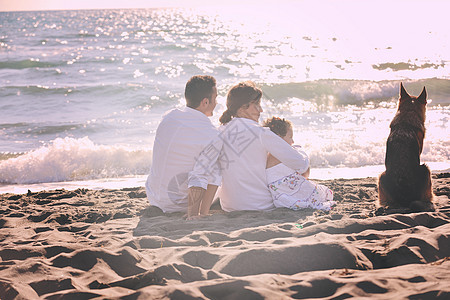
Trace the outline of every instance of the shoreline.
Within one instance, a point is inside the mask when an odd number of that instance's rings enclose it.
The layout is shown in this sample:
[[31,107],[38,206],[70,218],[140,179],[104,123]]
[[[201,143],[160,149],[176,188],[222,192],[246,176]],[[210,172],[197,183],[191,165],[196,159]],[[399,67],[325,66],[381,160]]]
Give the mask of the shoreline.
[[[0,195],[5,193],[24,194],[29,191],[36,192],[47,190],[55,190],[59,189],[74,190],[84,188],[95,190],[108,189],[118,189],[125,188],[144,187],[148,175],[138,175],[136,176],[130,176],[114,178],[110,178],[86,180],[81,180],[43,183],[17,184],[10,184],[0,183]],[[351,167],[331,168],[315,168],[311,170],[311,180],[315,181],[341,179],[350,179],[377,178],[385,169],[384,165],[369,166],[350,168]],[[450,162],[432,162],[426,164],[430,167],[432,174],[436,174],[450,172]]]

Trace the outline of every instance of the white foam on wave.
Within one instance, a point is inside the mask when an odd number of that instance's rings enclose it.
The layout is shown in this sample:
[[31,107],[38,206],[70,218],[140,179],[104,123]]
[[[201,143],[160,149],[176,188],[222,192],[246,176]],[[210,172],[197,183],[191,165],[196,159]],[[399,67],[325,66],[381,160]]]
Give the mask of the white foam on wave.
[[[57,139],[48,145],[22,155],[4,160],[0,160],[0,183],[7,184],[38,184],[42,183],[102,180],[147,175],[151,165],[151,151],[129,149],[117,146],[96,145],[89,138],[75,139],[67,137]],[[368,174],[363,176],[371,176],[371,168],[384,164],[385,148],[385,139],[383,135],[387,136],[388,131],[380,135],[380,130],[375,127],[371,131],[367,129],[360,132],[350,132],[342,129],[333,132],[333,136],[329,135],[329,130],[322,131],[315,129],[295,132],[294,137],[297,143],[301,145],[309,155],[312,169],[327,170],[321,178],[339,177],[339,172],[333,171],[349,169],[351,176],[356,176],[354,170],[359,168]],[[423,161],[435,163],[448,163],[450,141],[434,140],[425,142],[423,152],[421,157]],[[330,171],[334,175],[327,175]]]
[[[284,117],[293,123],[295,143],[301,145],[310,157],[311,167],[316,168],[354,168],[380,165],[384,164],[386,149],[386,141],[389,135],[391,121],[396,112],[396,108],[382,107],[367,109],[356,107],[348,107],[340,111],[324,112],[292,110],[292,106],[278,113],[270,107],[265,111],[264,119],[273,115]],[[448,107],[432,107],[427,112],[426,128],[427,128],[421,160],[429,162],[449,162],[450,156],[450,137],[448,129],[448,117],[450,113]],[[291,100],[295,104],[304,102]]]
[[121,177],[131,175],[146,174],[150,168],[151,160],[151,152],[143,150],[129,150],[124,147],[114,146],[95,145],[88,137],[77,139],[67,137],[54,139],[50,145],[41,147],[18,157],[8,159],[0,162],[0,183],[21,184],[54,182]]
[[[347,167],[353,175],[355,169],[360,168],[366,172],[366,176],[371,176],[370,167],[383,165],[386,148],[386,140],[389,134],[389,124],[396,110],[392,108],[379,108],[368,110],[357,108],[348,108],[342,111],[330,112],[311,112],[283,111],[285,116],[294,123],[294,141],[303,147],[310,157],[312,169],[326,168],[332,171],[327,171],[318,178],[339,177],[339,171],[335,174],[335,168],[344,171]],[[114,178],[123,178],[130,176],[147,175],[151,165],[151,150],[136,150],[137,146],[130,148],[116,146],[96,145],[88,137],[77,139],[67,137],[56,139],[44,146],[19,156],[4,155],[0,163],[0,184],[38,184],[42,183],[102,180]],[[439,163],[449,163],[450,153],[450,140],[447,128],[449,112],[447,108],[432,108],[427,113],[427,131],[421,161]],[[270,116],[273,112],[269,109],[264,113]],[[336,175],[326,175],[330,172]]]

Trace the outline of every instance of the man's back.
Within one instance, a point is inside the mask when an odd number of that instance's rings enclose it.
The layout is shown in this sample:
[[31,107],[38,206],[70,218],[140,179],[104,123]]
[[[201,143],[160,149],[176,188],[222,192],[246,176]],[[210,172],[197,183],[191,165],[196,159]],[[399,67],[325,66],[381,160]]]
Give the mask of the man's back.
[[201,152],[217,137],[218,133],[207,116],[200,112],[191,108],[187,107],[182,110],[175,109],[167,113],[163,118],[157,130],[153,150],[153,159],[150,174],[146,183],[146,187],[147,195],[151,205],[157,206],[165,212],[187,211],[188,201],[187,197],[188,189],[188,178],[189,174],[193,169]]

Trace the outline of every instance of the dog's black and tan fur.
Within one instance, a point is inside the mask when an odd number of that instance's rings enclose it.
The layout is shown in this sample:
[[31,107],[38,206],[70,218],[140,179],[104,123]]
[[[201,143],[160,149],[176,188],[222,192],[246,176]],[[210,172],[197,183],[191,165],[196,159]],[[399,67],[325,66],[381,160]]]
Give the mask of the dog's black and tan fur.
[[420,155],[422,151],[425,132],[425,125],[424,127],[427,99],[425,86],[419,97],[410,96],[401,83],[400,90],[400,97],[398,106],[398,110],[390,125],[391,130],[387,142],[386,154],[385,161],[386,171],[380,175],[378,185],[380,205],[391,208],[408,208],[414,211],[431,211],[435,208],[432,203],[433,197],[431,182],[430,172],[428,168],[425,164],[420,165]]

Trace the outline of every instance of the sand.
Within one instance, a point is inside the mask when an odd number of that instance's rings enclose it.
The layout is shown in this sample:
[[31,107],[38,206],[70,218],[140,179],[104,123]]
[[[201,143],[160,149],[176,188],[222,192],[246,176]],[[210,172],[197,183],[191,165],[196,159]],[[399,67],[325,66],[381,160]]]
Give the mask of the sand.
[[436,211],[418,213],[377,209],[376,178],[320,181],[334,190],[338,205],[329,213],[311,210],[293,211],[286,209],[278,209],[268,212],[253,212],[249,211],[226,213],[217,204],[212,207],[212,215],[199,220],[183,221],[181,213],[163,214],[158,208],[149,207],[143,187],[117,190],[54,190],[21,195],[7,194],[0,195],[0,299],[304,299],[308,298],[341,299],[352,297],[382,299],[450,299],[450,173],[433,175]]

